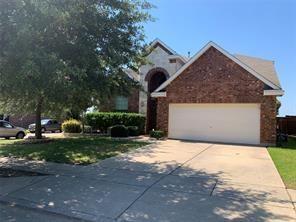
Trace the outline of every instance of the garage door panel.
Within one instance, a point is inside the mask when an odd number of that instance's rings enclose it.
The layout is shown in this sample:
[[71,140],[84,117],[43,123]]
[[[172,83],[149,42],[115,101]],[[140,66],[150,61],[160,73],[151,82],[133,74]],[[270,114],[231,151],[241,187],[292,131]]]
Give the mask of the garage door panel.
[[259,104],[169,104],[169,138],[196,140],[213,141],[238,143],[259,144],[260,142],[260,108]]

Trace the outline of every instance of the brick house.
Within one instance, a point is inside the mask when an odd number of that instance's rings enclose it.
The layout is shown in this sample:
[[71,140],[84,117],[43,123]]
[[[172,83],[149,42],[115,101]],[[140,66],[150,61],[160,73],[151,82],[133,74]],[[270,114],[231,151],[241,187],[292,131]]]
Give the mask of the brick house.
[[276,140],[276,97],[284,94],[276,73],[273,61],[240,55],[232,55],[213,42],[209,43],[190,59],[182,56],[177,53],[157,38],[150,46],[150,53],[147,57],[149,63],[141,67],[138,73],[128,70],[127,74],[133,79],[139,82],[143,89],[133,91],[130,97],[119,96],[115,98],[115,105],[117,109],[142,113],[147,116],[147,130],[156,129],[164,130],[170,138],[190,140],[211,141],[233,143],[256,144],[274,144]]

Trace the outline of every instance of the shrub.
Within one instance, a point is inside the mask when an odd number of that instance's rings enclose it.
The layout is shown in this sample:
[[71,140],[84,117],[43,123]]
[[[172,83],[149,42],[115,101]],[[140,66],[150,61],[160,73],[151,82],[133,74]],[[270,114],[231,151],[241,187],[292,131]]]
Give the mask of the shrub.
[[80,121],[73,119],[69,119],[71,120],[67,120],[63,122],[62,127],[62,131],[68,133],[80,133],[82,129],[81,128],[81,122],[78,122]]
[[143,133],[145,128],[145,121],[146,119],[144,115],[135,113],[110,112],[92,112],[94,113],[90,113],[86,114],[85,118],[86,120],[86,124],[91,126],[95,129],[98,129],[104,132],[107,132],[108,127],[118,125],[133,126],[137,126],[140,133]]
[[108,127],[106,133],[107,131],[107,135],[111,136],[111,130],[112,126],[110,127]]
[[159,130],[153,130],[151,131],[150,132],[150,137],[154,138],[159,139],[163,138],[165,135],[163,131]]
[[127,126],[129,136],[139,136],[140,134],[139,130],[137,126]]
[[110,133],[111,137],[128,137],[128,131],[127,127],[126,127],[123,125],[116,125],[111,127],[110,128]]
[[84,128],[84,133],[92,133],[92,127],[87,125],[85,125]]

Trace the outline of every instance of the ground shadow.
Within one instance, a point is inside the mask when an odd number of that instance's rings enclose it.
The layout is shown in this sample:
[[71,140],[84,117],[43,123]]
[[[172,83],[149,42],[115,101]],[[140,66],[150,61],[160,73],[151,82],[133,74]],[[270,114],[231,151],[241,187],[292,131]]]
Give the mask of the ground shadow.
[[[105,160],[98,164],[90,165],[74,177],[70,176],[55,176],[47,177],[46,181],[42,181],[10,195],[17,204],[20,199],[33,202],[44,210],[96,221],[110,221],[110,219],[120,221],[156,221],[160,222],[177,221],[253,221],[261,222],[270,220],[291,221],[296,219],[285,212],[292,212],[290,208],[274,206],[289,204],[289,201],[272,195],[269,190],[255,189],[257,187],[245,189],[229,186],[229,182],[223,179],[223,169],[215,173],[211,173],[201,170],[195,170],[185,165],[183,161],[178,161],[170,158],[174,150],[159,149],[159,144],[154,144],[148,147]],[[44,168],[46,164],[36,164],[35,169]],[[135,161],[140,155],[145,157],[143,161]],[[188,174],[178,174],[178,170],[182,168],[182,173],[189,172]],[[156,159],[157,155],[163,158]],[[218,190],[219,186],[223,188]]]

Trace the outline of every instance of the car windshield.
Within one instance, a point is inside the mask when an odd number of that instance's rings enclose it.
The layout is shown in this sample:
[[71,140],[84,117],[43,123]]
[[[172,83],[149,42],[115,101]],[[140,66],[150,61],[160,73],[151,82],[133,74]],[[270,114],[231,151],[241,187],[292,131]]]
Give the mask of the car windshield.
[[50,120],[47,119],[45,120],[41,120],[41,124],[48,124],[46,123]]

